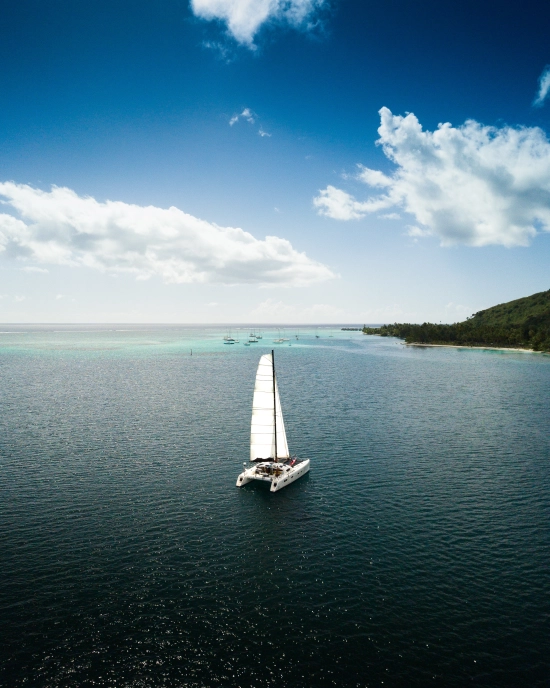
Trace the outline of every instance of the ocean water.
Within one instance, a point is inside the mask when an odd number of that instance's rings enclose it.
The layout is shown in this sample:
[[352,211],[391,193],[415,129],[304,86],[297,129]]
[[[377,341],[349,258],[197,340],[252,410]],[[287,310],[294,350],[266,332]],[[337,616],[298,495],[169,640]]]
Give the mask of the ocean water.
[[[481,350],[408,348],[399,342],[329,329],[287,330],[292,346],[271,344],[278,331],[267,329],[260,343],[223,345],[223,329],[150,326],[0,326],[0,622],[2,629],[0,686],[262,687],[351,686],[548,686],[550,682],[550,356]],[[274,495],[261,483],[237,489],[234,482],[248,454],[252,391],[259,355],[275,347],[279,386],[291,452],[311,459],[311,474]]]

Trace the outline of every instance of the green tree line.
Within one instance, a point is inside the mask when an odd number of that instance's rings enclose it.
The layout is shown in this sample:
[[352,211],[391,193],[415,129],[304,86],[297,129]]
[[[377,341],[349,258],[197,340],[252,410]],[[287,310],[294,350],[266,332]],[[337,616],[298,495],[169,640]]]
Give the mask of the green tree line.
[[536,351],[543,351],[550,352],[550,313],[525,318],[523,323],[511,324],[488,324],[476,316],[463,322],[447,325],[430,323],[426,322],[422,324],[396,323],[379,327],[363,327],[363,334],[398,337],[409,343],[440,344],[449,344],[471,346],[489,346],[532,349]]

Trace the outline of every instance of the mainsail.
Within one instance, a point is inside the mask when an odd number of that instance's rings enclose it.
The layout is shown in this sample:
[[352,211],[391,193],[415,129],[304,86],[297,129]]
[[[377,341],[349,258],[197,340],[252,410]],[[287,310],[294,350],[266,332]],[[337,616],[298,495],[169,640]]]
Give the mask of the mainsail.
[[[288,447],[276,378],[274,394],[273,361],[273,354],[266,354],[261,357],[256,376],[253,401],[251,428],[250,460],[274,458],[284,459],[289,457]],[[277,456],[275,456],[275,425],[276,427],[276,438]],[[276,420],[274,410],[274,404],[276,409]]]

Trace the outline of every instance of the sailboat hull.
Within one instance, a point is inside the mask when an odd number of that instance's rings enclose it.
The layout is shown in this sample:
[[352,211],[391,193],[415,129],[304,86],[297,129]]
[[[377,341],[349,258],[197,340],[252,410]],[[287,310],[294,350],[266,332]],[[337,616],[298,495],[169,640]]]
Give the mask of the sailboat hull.
[[236,486],[241,487],[254,480],[258,480],[272,483],[269,491],[274,492],[279,491],[304,475],[310,470],[310,460],[306,459],[291,466],[288,464],[263,462],[243,471],[237,478]]

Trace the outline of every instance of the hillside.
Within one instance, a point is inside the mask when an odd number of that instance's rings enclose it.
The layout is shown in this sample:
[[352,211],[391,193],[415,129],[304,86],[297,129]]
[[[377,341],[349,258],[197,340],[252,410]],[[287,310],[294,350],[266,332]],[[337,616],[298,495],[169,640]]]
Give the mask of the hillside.
[[521,326],[530,321],[537,321],[541,319],[550,323],[550,290],[539,293],[502,304],[500,304],[474,314],[469,320],[475,324],[495,326]]
[[541,351],[550,351],[550,290],[492,307],[476,313],[465,321],[448,325],[428,323],[419,324],[397,323],[376,328],[363,328],[364,333],[403,338],[408,343],[439,344],[448,344],[472,346],[489,346],[525,348]]

